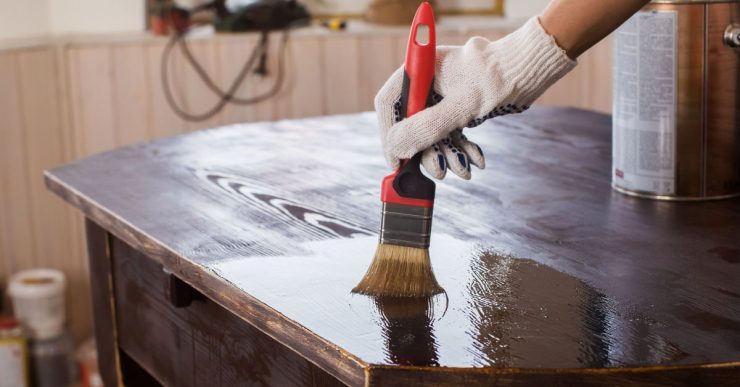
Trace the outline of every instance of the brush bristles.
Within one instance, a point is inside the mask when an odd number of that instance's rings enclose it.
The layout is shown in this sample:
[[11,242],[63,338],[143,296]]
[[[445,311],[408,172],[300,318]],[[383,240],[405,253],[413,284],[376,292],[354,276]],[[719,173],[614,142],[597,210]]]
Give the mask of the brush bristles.
[[428,249],[417,248],[385,244],[379,244],[372,262],[367,272],[358,285],[354,288],[352,292],[375,296],[408,297],[429,297],[443,292],[434,275],[432,268]]

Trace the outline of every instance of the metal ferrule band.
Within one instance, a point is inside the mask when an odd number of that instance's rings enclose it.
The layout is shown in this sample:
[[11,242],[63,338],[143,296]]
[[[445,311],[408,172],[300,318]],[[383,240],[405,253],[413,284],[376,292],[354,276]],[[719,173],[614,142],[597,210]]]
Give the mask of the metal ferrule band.
[[428,248],[430,244],[431,231],[433,208],[411,206],[389,203],[383,203],[382,214],[380,237],[380,243],[419,248]]

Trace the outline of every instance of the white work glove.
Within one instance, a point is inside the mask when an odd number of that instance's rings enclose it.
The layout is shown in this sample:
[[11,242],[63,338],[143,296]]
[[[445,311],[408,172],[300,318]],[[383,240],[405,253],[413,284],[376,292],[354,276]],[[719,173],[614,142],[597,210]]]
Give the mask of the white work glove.
[[485,160],[480,147],[469,141],[462,133],[461,128],[478,126],[488,118],[524,111],[550,86],[575,67],[576,62],[569,58],[540,24],[538,18],[534,17],[517,30],[500,40],[492,42],[480,37],[471,38],[464,46],[439,46],[437,52],[434,85],[436,105],[429,107],[409,118],[401,120],[399,110],[403,76],[403,66],[393,74],[375,97],[375,108],[378,115],[382,143],[388,166],[394,170],[398,168],[400,159],[407,159],[423,150],[422,165],[431,176],[438,179],[444,178],[447,169],[466,180],[471,178],[470,163],[481,169],[485,168]]

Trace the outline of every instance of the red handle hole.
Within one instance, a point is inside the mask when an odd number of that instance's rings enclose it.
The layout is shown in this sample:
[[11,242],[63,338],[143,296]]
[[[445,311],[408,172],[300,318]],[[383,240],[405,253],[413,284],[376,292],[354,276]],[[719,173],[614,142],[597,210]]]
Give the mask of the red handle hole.
[[421,46],[425,46],[429,44],[430,30],[428,24],[418,24],[416,28],[415,35],[415,43]]

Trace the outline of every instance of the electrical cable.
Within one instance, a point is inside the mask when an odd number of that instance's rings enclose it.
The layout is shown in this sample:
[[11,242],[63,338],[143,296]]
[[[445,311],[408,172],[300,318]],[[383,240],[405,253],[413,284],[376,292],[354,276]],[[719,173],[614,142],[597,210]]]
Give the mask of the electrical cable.
[[[279,91],[284,83],[285,55],[289,33],[287,27],[283,32],[278,55],[278,72],[273,86],[263,94],[247,98],[242,98],[235,96],[235,92],[240,88],[249,71],[253,66],[255,61],[259,56],[263,61],[267,53],[269,41],[268,31],[263,31],[259,44],[254,49],[229,87],[225,92],[217,86],[204,70],[200,64],[193,56],[187,45],[185,36],[187,32],[177,33],[169,40],[163,52],[161,62],[161,79],[166,100],[177,116],[188,121],[203,121],[213,117],[221,111],[226,104],[230,102],[241,105],[246,105],[258,103],[275,96]],[[168,64],[171,52],[175,44],[179,44],[181,51],[187,60],[207,87],[219,97],[219,101],[214,106],[199,114],[194,114],[187,112],[177,104],[170,87]]]
[[[284,68],[284,58],[288,35],[286,30],[283,34],[281,44],[279,51],[278,66],[278,76],[274,85],[269,91],[261,96],[246,98],[239,98],[230,93],[224,93],[207,74],[191,53],[184,39],[179,40],[181,50],[185,57],[210,90],[222,98],[226,98],[232,103],[245,105],[256,103],[273,96],[279,89],[282,83]],[[262,49],[258,52],[260,59],[260,64],[256,72],[259,74],[264,74],[258,70],[264,66],[265,57],[268,51],[269,43],[267,31],[263,31],[261,35],[259,46],[258,47]]]

